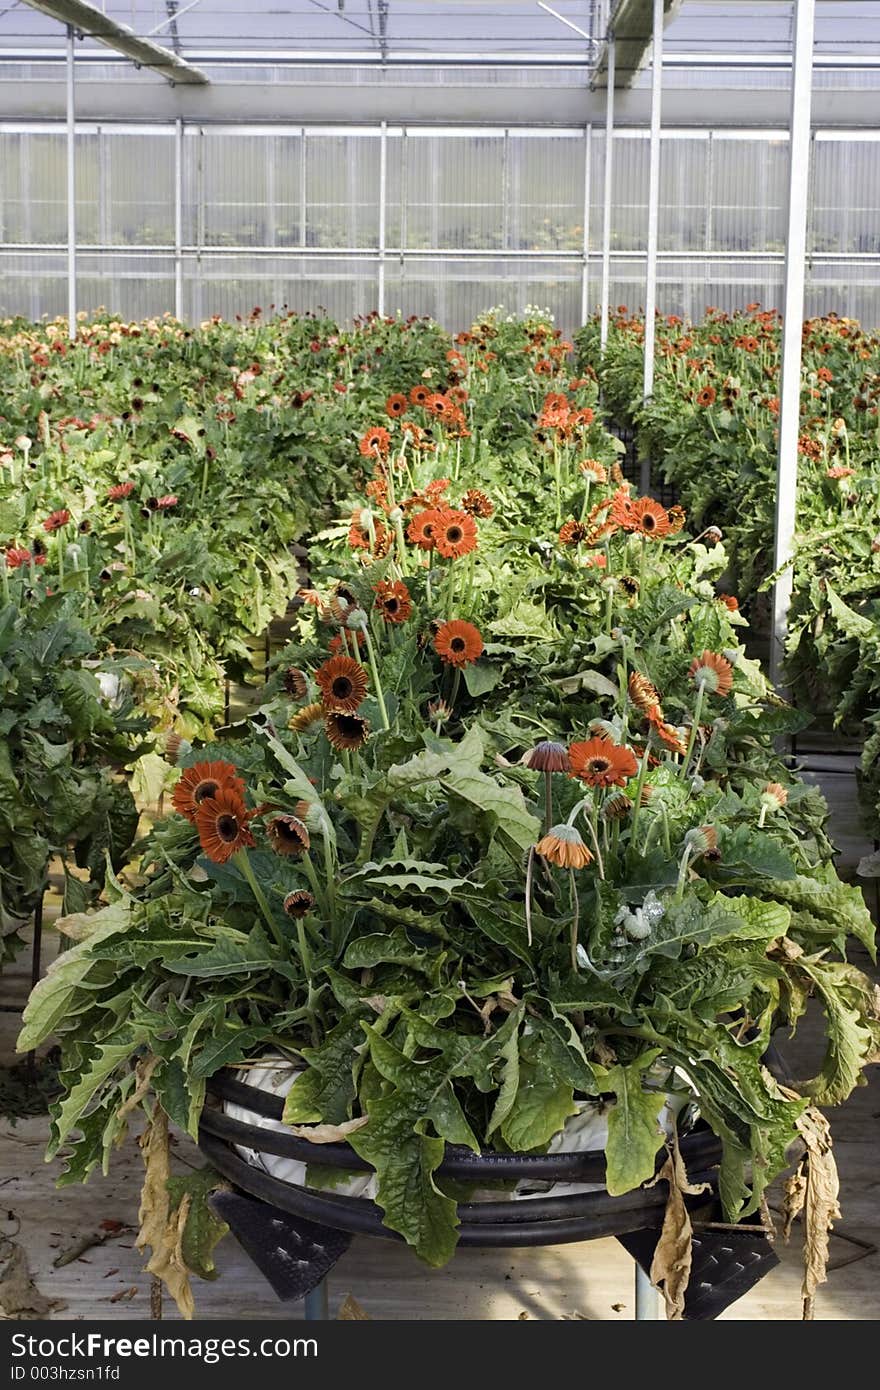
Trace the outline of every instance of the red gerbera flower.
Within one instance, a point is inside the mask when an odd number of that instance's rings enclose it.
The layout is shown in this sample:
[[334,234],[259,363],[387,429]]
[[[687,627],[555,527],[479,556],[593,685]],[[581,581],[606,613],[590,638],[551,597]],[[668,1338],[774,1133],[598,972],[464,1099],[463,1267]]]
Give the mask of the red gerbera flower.
[[107,494],[108,500],[113,501],[121,500],[129,497],[134,490],[136,484],[132,481],[127,481],[112,486],[108,489]]
[[55,511],[48,516],[42,523],[44,530],[49,533],[53,532],[62,528],[69,523],[71,519],[71,515],[68,509],[64,508]]

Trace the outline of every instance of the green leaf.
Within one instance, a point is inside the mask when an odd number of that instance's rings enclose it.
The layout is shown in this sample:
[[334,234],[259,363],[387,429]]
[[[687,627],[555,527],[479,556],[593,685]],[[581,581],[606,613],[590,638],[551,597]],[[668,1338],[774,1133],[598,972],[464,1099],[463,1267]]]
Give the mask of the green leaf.
[[519,1085],[519,1029],[523,1014],[523,1006],[519,1006],[505,1021],[496,1038],[502,1068],[501,1073],[502,1081],[486,1133],[487,1140],[507,1120],[515,1102]]
[[841,1104],[859,1083],[863,1069],[875,1054],[878,1040],[868,1022],[874,1010],[870,982],[846,962],[837,962],[802,956],[795,963],[814,983],[823,1003],[827,1028],[826,1052],[819,1074],[812,1080],[801,1084],[800,1089],[811,1096],[816,1104],[823,1106]]
[[349,1135],[349,1142],[358,1154],[375,1168],[377,1173],[377,1199],[384,1212],[384,1224],[402,1235],[426,1263],[439,1268],[451,1258],[456,1246],[458,1221],[456,1203],[439,1191],[433,1176],[444,1155],[444,1139],[427,1136],[422,1132],[427,1121],[424,1111],[424,1101],[416,1094],[396,1091],[390,1096],[373,1099],[367,1103],[368,1125]]
[[501,672],[498,667],[483,661],[478,661],[464,667],[464,680],[468,693],[473,699],[488,693],[495,689],[501,679]]
[[224,1186],[224,1179],[210,1168],[201,1168],[185,1176],[171,1176],[167,1181],[172,1210],[177,1211],[186,1196],[190,1199],[181,1238],[180,1253],[188,1270],[206,1280],[213,1280],[218,1277],[212,1253],[219,1241],[227,1234],[229,1227],[213,1211],[209,1204],[211,1194]]
[[577,1112],[571,1085],[560,1079],[537,1063],[520,1059],[519,1082],[513,1104],[501,1126],[502,1137],[515,1153],[544,1149],[551,1138],[561,1130],[567,1117]]
[[48,1149],[48,1156],[52,1158],[67,1138],[91,1103],[97,1092],[119,1067],[132,1060],[138,1048],[146,1039],[145,1031],[123,1030],[120,1040],[95,1046],[77,1080],[62,1097],[57,1106],[53,1121],[53,1136]]
[[826,579],[824,589],[831,613],[840,628],[845,635],[858,641],[865,639],[871,639],[875,633],[874,623],[869,619],[854,612],[840,597]]
[[608,1113],[608,1139],[606,1149],[606,1185],[610,1196],[619,1196],[639,1186],[653,1176],[656,1164],[656,1156],[665,1139],[657,1119],[666,1097],[660,1092],[644,1090],[644,1073],[658,1054],[651,1051],[627,1066],[617,1064],[608,1070],[607,1076],[601,1077],[603,1088],[614,1093],[617,1101]]
[[522,792],[517,785],[509,783],[501,785],[493,778],[475,768],[459,768],[442,776],[442,787],[451,795],[467,802],[492,821],[500,835],[516,854],[522,853],[535,844],[540,833],[540,821],[528,811]]
[[58,956],[31,994],[23,1015],[23,1027],[16,1045],[18,1052],[27,1052],[37,1047],[51,1035],[58,1024],[64,1020],[74,993],[86,978],[95,963],[90,951],[93,946],[129,929],[130,900],[125,899],[114,903],[85,920],[89,923],[89,937],[84,941]]

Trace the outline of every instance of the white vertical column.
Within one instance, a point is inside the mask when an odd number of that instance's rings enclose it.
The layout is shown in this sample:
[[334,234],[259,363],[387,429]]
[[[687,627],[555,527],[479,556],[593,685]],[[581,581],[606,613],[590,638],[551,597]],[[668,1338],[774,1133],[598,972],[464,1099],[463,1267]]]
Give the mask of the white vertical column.
[[68,25],[67,30],[66,86],[66,166],[67,198],[67,278],[68,300],[68,330],[70,341],[75,340],[77,332],[76,241],[76,183],[75,142],[75,34],[73,26]]
[[616,47],[614,34],[611,30],[607,36],[607,50],[606,71],[607,77],[603,200],[601,292],[600,325],[600,346],[603,352],[607,344],[609,317],[610,281],[610,248],[613,187],[613,153]]
[[[784,304],[774,556],[774,571],[791,559],[795,531],[800,411],[802,332],[804,303],[811,124],[811,96],[815,9],[814,0],[798,0],[793,6],[794,15],[789,152],[789,192],[784,284]],[[771,679],[778,683],[784,651],[793,578],[790,564],[773,588],[770,664]]]
[[580,325],[585,323],[589,312],[590,248],[591,184],[592,124],[586,124],[585,133],[584,176],[583,225],[583,257]]
[[183,121],[178,117],[175,121],[174,140],[174,239],[175,317],[181,321],[184,316],[183,236]]
[[385,261],[387,214],[387,121],[383,120],[381,124],[380,147],[378,254],[378,300],[377,307],[380,317],[385,315]]
[[[655,357],[655,319],[657,288],[657,261],[659,221],[661,104],[663,48],[664,0],[653,0],[653,36],[649,171],[647,254],[646,262],[643,397],[647,400],[653,393]],[[650,488],[650,458],[644,458],[641,465],[640,489],[643,494]]]

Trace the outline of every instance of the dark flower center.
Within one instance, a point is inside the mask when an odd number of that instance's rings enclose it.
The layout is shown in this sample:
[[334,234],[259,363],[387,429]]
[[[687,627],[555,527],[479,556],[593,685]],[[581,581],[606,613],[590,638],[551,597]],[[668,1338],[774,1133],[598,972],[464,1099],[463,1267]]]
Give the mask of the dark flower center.
[[385,600],[385,610],[390,614],[396,614],[399,609],[400,604],[398,598],[390,597]]
[[343,737],[347,738],[356,739],[360,737],[362,730],[361,721],[356,717],[337,714],[334,720],[337,730]]
[[589,766],[594,773],[602,774],[608,771],[611,765],[608,759],[600,757],[595,757],[590,762]]
[[466,645],[464,639],[459,636],[451,638],[450,647],[455,652],[464,652]]
[[223,813],[217,820],[216,825],[216,829],[219,836],[224,842],[229,843],[233,842],[237,837],[239,830],[237,818],[232,813]]
[[452,526],[447,529],[446,536],[448,543],[457,544],[463,539],[463,533],[461,527],[457,526]]
[[213,780],[202,780],[196,787],[193,793],[193,800],[197,803],[201,803],[203,800],[216,797],[220,789],[220,784]]
[[335,698],[339,700],[344,700],[351,697],[353,690],[352,681],[346,676],[339,676],[332,682],[332,691]]
[[274,829],[275,835],[280,839],[291,845],[299,846],[302,842],[302,838],[295,828],[288,823],[280,820],[275,822]]
[[650,512],[644,515],[642,523],[645,530],[650,531],[656,528],[656,520]]

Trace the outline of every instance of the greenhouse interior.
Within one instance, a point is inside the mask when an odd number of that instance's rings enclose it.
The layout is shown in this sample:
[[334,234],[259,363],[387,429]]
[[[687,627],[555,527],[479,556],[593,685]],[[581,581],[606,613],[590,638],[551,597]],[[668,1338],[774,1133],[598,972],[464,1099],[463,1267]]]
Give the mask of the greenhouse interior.
[[[875,952],[880,870],[880,1],[436,0],[3,0],[0,20],[0,1323],[242,1325],[252,1321],[873,1320],[879,1316],[880,995]],[[54,1342],[31,1342],[13,1377],[51,1378],[59,1366]]]

